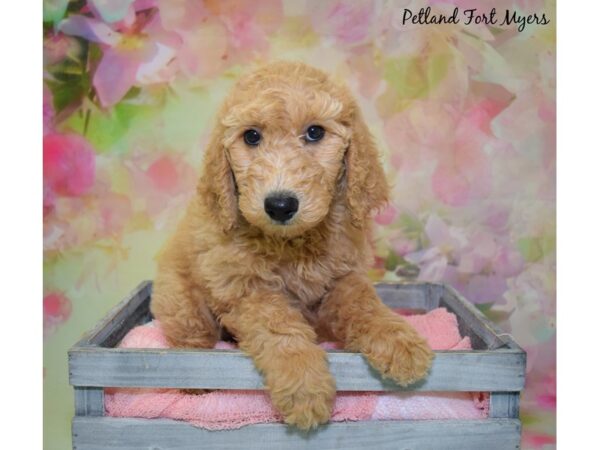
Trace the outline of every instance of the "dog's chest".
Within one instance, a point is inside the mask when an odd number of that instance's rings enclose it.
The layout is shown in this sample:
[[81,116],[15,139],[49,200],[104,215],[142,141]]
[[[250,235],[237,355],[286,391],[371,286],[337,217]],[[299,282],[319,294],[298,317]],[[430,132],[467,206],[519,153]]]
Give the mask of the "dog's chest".
[[330,278],[321,273],[315,273],[311,271],[302,270],[298,271],[294,270],[296,268],[284,268],[279,272],[284,282],[286,291],[291,295],[292,300],[296,300],[305,305],[309,306],[320,300],[327,290],[331,282]]
[[293,302],[307,307],[311,307],[318,303],[331,288],[335,280],[356,269],[357,251],[351,242],[336,242],[327,247],[337,250],[325,252],[319,255],[309,255],[305,254],[300,257],[281,258],[274,265],[274,271],[282,278],[287,292]]
[[280,263],[276,270],[283,280],[286,290],[290,296],[292,301],[296,302],[304,306],[311,306],[320,301],[331,286],[334,279],[340,276],[342,272],[336,266],[334,262],[326,259],[316,260],[311,260],[295,261]]

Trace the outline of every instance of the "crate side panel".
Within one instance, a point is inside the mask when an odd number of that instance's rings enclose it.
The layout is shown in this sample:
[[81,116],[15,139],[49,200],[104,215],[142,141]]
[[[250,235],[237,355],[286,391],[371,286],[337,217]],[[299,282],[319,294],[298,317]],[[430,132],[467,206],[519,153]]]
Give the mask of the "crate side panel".
[[472,304],[452,288],[448,286],[440,286],[439,292],[440,298],[440,306],[445,307],[456,315],[457,317],[461,334],[470,336],[474,349],[485,349],[494,350],[500,348],[509,348],[522,351],[510,337],[503,333]]
[[425,421],[376,421],[337,423],[329,424],[308,434],[302,433],[280,424],[264,424],[247,426],[236,430],[220,431],[209,431],[181,422],[159,419],[155,420],[76,417],[73,421],[73,443],[75,449],[97,450],[165,448],[183,450],[201,449],[294,450],[304,450],[318,448],[347,450],[373,448],[384,450],[410,449],[415,450],[495,450],[518,449],[520,445],[520,421],[512,419]]
[[148,320],[149,316],[149,305],[152,288],[152,283],[149,281],[144,281],[124,299],[109,311],[105,317],[73,347],[97,346],[112,347],[116,346],[129,330],[135,326]]
[[490,400],[489,417],[494,418],[519,418],[520,404],[520,392],[492,392],[490,395]]
[[[82,349],[70,352],[70,383],[75,386],[196,388],[219,389],[263,389],[262,377],[256,370],[251,359],[239,351],[191,350],[180,350]],[[437,352],[429,376],[424,380],[405,389],[401,388],[391,381],[382,379],[361,354],[346,352],[328,352],[330,369],[336,380],[338,390],[363,391],[377,390],[462,391],[520,391],[524,386],[523,356],[516,352],[499,350],[494,352]]]
[[439,305],[437,297],[432,295],[432,285],[428,283],[409,284],[387,283],[378,283],[374,285],[377,293],[383,302],[388,306],[392,308],[403,308],[428,311],[435,308]]
[[105,411],[104,404],[104,388],[84,387],[75,387],[74,390],[75,412],[76,415],[87,416],[103,416]]

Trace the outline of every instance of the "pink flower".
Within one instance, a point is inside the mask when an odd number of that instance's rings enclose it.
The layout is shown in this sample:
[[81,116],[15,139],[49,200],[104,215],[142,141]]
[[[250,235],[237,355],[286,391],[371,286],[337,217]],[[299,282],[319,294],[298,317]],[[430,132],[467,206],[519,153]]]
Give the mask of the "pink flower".
[[44,208],[46,213],[53,208],[55,196],[58,195],[70,197],[75,197],[83,195],[89,191],[94,184],[95,178],[95,153],[92,147],[83,137],[73,134],[64,135],[51,133],[46,135],[43,142],[43,166],[44,188]]
[[45,135],[53,131],[53,123],[55,114],[53,104],[53,97],[52,93],[44,82],[43,89],[43,134]]
[[469,301],[476,303],[493,303],[500,304],[504,303],[503,295],[507,289],[507,284],[505,278],[494,274],[489,275],[485,274],[479,274],[471,277],[462,292]]
[[463,115],[463,119],[470,123],[471,125],[487,134],[491,134],[490,124],[493,119],[507,106],[507,102],[501,102],[495,101],[489,98],[485,98],[466,110]]
[[53,292],[44,296],[43,301],[43,317],[44,337],[48,336],[53,333],[58,326],[67,321],[71,314],[72,307],[71,302],[65,295],[59,292]]
[[394,222],[394,221],[398,215],[398,211],[391,203],[386,206],[386,208],[378,213],[374,218],[375,222],[381,225],[388,225]]
[[283,21],[283,6],[281,0],[270,0],[258,2],[243,2],[232,0],[205,1],[185,0],[175,2],[167,0],[160,0],[160,7],[165,29],[176,32],[185,44],[180,47],[177,54],[177,62],[184,73],[191,77],[210,77],[220,74],[226,68],[236,63],[246,63],[267,52],[269,48],[268,35],[278,29]]
[[537,404],[542,408],[546,410],[554,411],[556,409],[557,401],[557,387],[556,372],[554,367],[554,371],[552,371],[548,374],[543,377],[544,378],[537,383],[539,390],[536,398]]
[[[415,100],[409,108],[388,118],[385,122],[384,129],[386,140],[392,151],[392,161],[397,169],[407,172],[411,172],[422,168],[431,161],[438,161],[443,154],[448,152],[459,123],[459,112],[451,105],[430,100]],[[430,126],[435,122],[435,127]]]
[[523,430],[523,436],[522,440],[523,448],[526,448],[534,450],[550,450],[556,448],[556,437],[552,435],[543,433],[539,433],[531,431],[530,432],[527,428]]
[[313,26],[318,33],[325,36],[331,36],[339,43],[345,45],[354,45],[366,42],[370,36],[374,13],[374,3],[368,0],[359,2],[347,0],[328,0],[308,4],[311,10],[307,11],[312,20]]
[[[132,86],[157,82],[168,81],[173,73],[168,67],[181,41],[177,35],[163,31],[156,9],[146,9],[137,13],[135,7],[136,3],[127,8],[127,16],[109,26],[98,19],[80,15],[71,16],[61,22],[58,28],[64,33],[81,37],[101,45],[103,56],[93,76],[93,84],[101,104],[105,107],[110,107],[122,99]],[[101,15],[116,19],[121,19],[120,12],[97,9]],[[117,2],[112,4],[120,11],[122,5]],[[149,6],[144,3],[139,3],[141,9]]]
[[384,82],[382,79],[383,75],[381,67],[379,67],[373,56],[373,46],[365,45],[352,47],[348,52],[349,54],[346,60],[349,68],[356,78],[358,82],[359,93],[366,98],[373,98],[379,88]]
[[425,226],[425,232],[430,241],[430,245],[440,248],[445,252],[460,251],[467,247],[469,240],[465,231],[458,228],[449,226],[441,219],[433,213],[428,219]]
[[449,162],[438,165],[432,177],[432,188],[437,197],[443,202],[451,206],[457,207],[465,205],[469,200],[470,183],[468,177],[468,173],[464,168],[460,166],[460,162],[450,160]]
[[212,17],[203,20],[197,25],[190,29],[178,29],[177,32],[185,44],[178,50],[177,57],[177,63],[184,74],[190,77],[213,77],[221,73],[226,66],[228,41],[227,36],[227,29],[223,23],[216,18]]
[[132,215],[133,211],[130,199],[125,195],[109,192],[98,197],[95,210],[89,212],[97,214],[95,237],[98,238],[106,236],[117,236],[123,233],[124,229]]
[[489,115],[481,110],[462,116],[458,124],[454,139],[449,149],[439,155],[438,164],[432,176],[432,187],[434,192],[441,201],[452,206],[465,206],[469,201],[485,199],[491,190],[492,180],[491,162],[482,148],[487,141],[487,137],[481,128],[489,128]]
[[57,33],[49,36],[44,39],[43,48],[43,53],[44,67],[49,67],[62,61],[67,58],[71,58],[75,59],[81,51],[81,45],[76,39],[61,33]]
[[228,33],[228,48],[226,57],[242,63],[250,61],[258,54],[265,53],[269,48],[268,35],[278,29],[283,20],[283,6],[281,0],[268,0],[257,2],[240,2],[236,0],[219,0],[206,3],[212,12],[217,15],[226,26]]
[[[434,106],[434,102],[419,102],[407,113],[404,122],[408,122],[409,129],[407,137],[415,143],[417,148],[425,146],[430,156],[437,160],[437,166],[434,171],[431,180],[433,192],[445,203],[452,206],[462,206],[473,200],[481,200],[490,193],[492,176],[490,162],[483,149],[484,144],[489,141],[490,121],[504,108],[503,104],[487,99],[462,112],[448,105],[440,105]],[[434,129],[425,125],[436,122]],[[419,155],[425,153],[420,150]]]
[[160,11],[162,22],[165,29],[174,31],[184,29],[191,29],[195,27],[199,27],[207,19],[211,12],[204,1],[190,0],[158,0],[158,7]]
[[146,171],[146,173],[156,188],[162,191],[172,193],[176,192],[178,188],[178,169],[174,160],[167,156],[162,156],[157,159],[150,165]]
[[418,276],[418,280],[423,281],[439,282],[443,281],[447,272],[449,263],[448,256],[438,248],[434,247],[405,255],[405,259],[409,262],[418,266],[420,270]]
[[522,255],[518,251],[507,246],[504,246],[495,257],[494,262],[494,272],[506,278],[513,277],[521,273],[525,265]]
[[396,254],[403,257],[407,254],[415,251],[418,245],[414,241],[409,239],[405,237],[399,237],[397,238],[392,238],[390,243],[392,247]]
[[492,89],[493,98],[484,97],[475,99],[447,100],[434,98],[412,101],[407,108],[389,117],[385,122],[384,130],[387,143],[392,150],[391,159],[392,165],[408,177],[414,177],[416,173],[433,170],[430,180],[432,191],[442,203],[455,207],[462,207],[487,198],[491,192],[493,183],[492,158],[488,156],[489,146],[493,145],[495,149],[502,150],[501,141],[494,136],[491,129],[492,122],[507,106],[510,100],[503,89]]
[[229,50],[226,58],[233,57],[236,61],[247,62],[251,61],[255,54],[264,53],[269,47],[267,36],[253,21],[252,16],[237,10],[235,13],[223,19],[229,33]]
[[507,277],[518,274],[522,267],[522,260],[514,249],[502,243],[495,235],[482,229],[468,230],[449,226],[436,215],[430,215],[425,226],[425,233],[429,241],[427,248],[406,254],[403,258],[420,267],[419,280],[443,282],[449,283],[474,303],[505,303],[504,295],[508,288]]
[[[94,193],[78,198],[70,198],[66,197],[57,199],[53,213],[44,218],[44,250],[48,253],[56,252],[60,253],[72,249],[97,244],[99,240],[104,240],[102,247],[106,249],[111,246],[111,238],[114,247],[118,248],[120,239],[134,212],[132,203],[127,196],[110,191],[104,183],[100,182],[94,189]],[[84,209],[86,214],[81,214]]]
[[181,71],[189,77],[211,77],[221,73],[225,67],[227,48],[227,30],[224,24],[210,10],[206,3],[194,0],[182,0],[178,1],[166,0],[159,0],[162,24],[165,30],[176,33],[181,41],[186,44],[178,47],[176,57],[176,63]]
[[165,221],[172,220],[177,214],[178,210],[183,208],[193,194],[197,176],[196,172],[179,154],[149,155],[139,154],[124,162],[133,181],[134,196],[145,205],[145,211],[160,227]]

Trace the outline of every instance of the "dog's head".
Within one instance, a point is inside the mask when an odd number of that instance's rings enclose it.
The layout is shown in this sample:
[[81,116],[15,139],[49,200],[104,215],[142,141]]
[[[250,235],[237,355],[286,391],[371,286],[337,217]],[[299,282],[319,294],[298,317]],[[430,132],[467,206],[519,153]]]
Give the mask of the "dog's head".
[[224,230],[231,230],[240,222],[240,213],[247,222],[271,235],[296,236],[322,222],[330,210],[333,201],[344,202],[353,226],[362,227],[370,212],[386,202],[388,189],[375,145],[355,101],[347,88],[333,82],[325,73],[304,64],[280,62],[268,65],[240,79],[227,98],[218,115],[218,121],[205,154],[204,165],[199,187],[200,194],[214,212]]

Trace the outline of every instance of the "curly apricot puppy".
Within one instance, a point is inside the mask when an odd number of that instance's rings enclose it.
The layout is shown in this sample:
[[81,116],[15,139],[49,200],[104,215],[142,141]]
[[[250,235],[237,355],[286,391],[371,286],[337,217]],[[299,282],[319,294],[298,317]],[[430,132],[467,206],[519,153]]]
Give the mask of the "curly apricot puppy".
[[371,136],[349,89],[333,82],[326,74],[302,63],[272,63],[240,79],[222,106],[206,153],[196,196],[172,239],[161,254],[151,307],[153,315],[160,320],[169,341],[174,347],[213,347],[223,328],[235,336],[241,349],[251,356],[262,374],[274,404],[288,423],[307,430],[329,420],[335,393],[335,382],[328,369],[326,354],[317,344],[318,338],[342,341],[346,349],[362,352],[379,372],[405,386],[426,376],[433,354],[424,340],[403,319],[384,306],[365,274],[372,257],[369,241],[371,212],[387,202],[388,186]]

